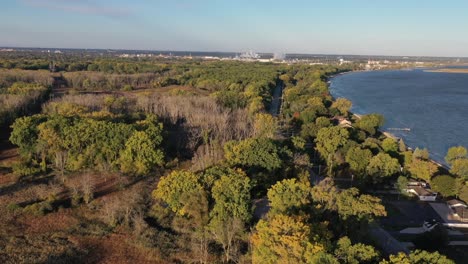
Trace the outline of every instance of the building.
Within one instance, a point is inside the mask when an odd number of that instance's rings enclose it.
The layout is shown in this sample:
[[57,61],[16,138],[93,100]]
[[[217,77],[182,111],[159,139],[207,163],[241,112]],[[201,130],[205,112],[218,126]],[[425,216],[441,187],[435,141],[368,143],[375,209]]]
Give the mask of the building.
[[235,58],[236,59],[241,60],[245,60],[249,61],[253,60],[257,60],[261,58],[260,55],[252,51],[248,51],[248,52],[243,53]]
[[408,187],[413,187],[420,186],[418,187],[428,188],[427,183],[425,183],[425,182],[412,179],[410,179],[407,184]]
[[340,127],[347,128],[352,128],[352,122],[348,119],[346,117],[340,116],[336,116],[330,119],[332,122],[336,122]]
[[452,211],[454,216],[463,222],[468,222],[468,206],[462,201],[455,199],[447,201],[448,208],[449,207]]
[[407,192],[415,195],[418,196],[419,200],[424,201],[436,201],[437,195],[437,193],[429,189],[427,189],[421,186],[407,186]]

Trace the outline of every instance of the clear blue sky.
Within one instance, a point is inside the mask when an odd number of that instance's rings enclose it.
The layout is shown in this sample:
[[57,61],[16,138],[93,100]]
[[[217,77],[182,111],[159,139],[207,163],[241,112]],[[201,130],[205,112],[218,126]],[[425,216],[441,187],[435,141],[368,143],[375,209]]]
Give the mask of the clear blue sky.
[[211,51],[236,51],[252,50],[263,52],[393,55],[468,56],[468,0],[460,0],[282,0],[120,0],[2,0],[0,7],[0,46],[133,49]]

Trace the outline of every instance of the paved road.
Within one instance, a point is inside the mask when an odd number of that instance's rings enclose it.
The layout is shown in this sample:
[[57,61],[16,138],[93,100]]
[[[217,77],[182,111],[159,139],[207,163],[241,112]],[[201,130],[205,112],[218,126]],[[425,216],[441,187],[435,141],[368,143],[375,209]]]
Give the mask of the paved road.
[[278,116],[280,112],[281,103],[282,99],[283,83],[280,81],[278,81],[273,93],[273,97],[270,108],[270,114],[274,116]]
[[376,225],[369,228],[369,234],[383,250],[386,254],[396,254],[400,252],[405,252],[403,253],[409,254],[409,252],[408,248],[404,244],[397,240],[386,231],[384,229],[377,225]]

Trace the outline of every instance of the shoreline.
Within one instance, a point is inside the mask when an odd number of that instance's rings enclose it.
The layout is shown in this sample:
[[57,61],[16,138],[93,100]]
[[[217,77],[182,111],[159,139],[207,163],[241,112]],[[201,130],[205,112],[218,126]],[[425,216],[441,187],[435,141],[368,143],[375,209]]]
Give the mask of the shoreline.
[[424,72],[435,73],[445,73],[462,74],[468,74],[468,69],[466,68],[441,68],[443,69],[438,69],[424,70]]
[[[344,72],[330,76],[327,80],[328,87],[330,95],[331,96],[333,101],[336,101],[336,98],[332,95],[331,94],[331,90],[330,90],[332,79],[337,76],[357,72],[362,72],[366,70],[358,70],[356,71],[352,71]],[[398,140],[403,138],[396,136],[390,132],[382,130],[382,128],[379,128],[378,131],[387,138],[391,138],[398,141]],[[450,170],[450,167],[437,161],[433,159],[429,158],[429,161],[438,166],[438,167],[448,171]],[[361,119],[362,115],[363,114],[357,114],[350,111],[351,116],[358,118],[356,119]],[[409,151],[414,152],[413,148],[409,146],[406,146],[406,150]],[[428,148],[429,154],[431,153],[429,149]]]

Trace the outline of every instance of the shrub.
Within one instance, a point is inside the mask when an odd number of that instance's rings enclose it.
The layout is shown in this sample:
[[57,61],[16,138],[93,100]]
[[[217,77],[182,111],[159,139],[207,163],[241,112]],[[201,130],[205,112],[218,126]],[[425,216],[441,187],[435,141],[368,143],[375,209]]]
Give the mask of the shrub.
[[36,203],[26,206],[23,210],[25,213],[29,213],[36,216],[42,216],[49,212],[50,212],[54,209],[53,208],[50,202],[46,201],[41,202]]
[[41,169],[29,164],[21,162],[17,163],[12,166],[13,172],[13,174],[19,177],[29,176],[33,176],[39,174],[41,171]]
[[7,206],[7,210],[13,212],[14,212],[20,209],[21,208],[18,204],[14,203],[9,203]]
[[127,84],[126,86],[125,84],[121,90],[124,91],[132,91],[133,89],[133,87],[132,86]]

